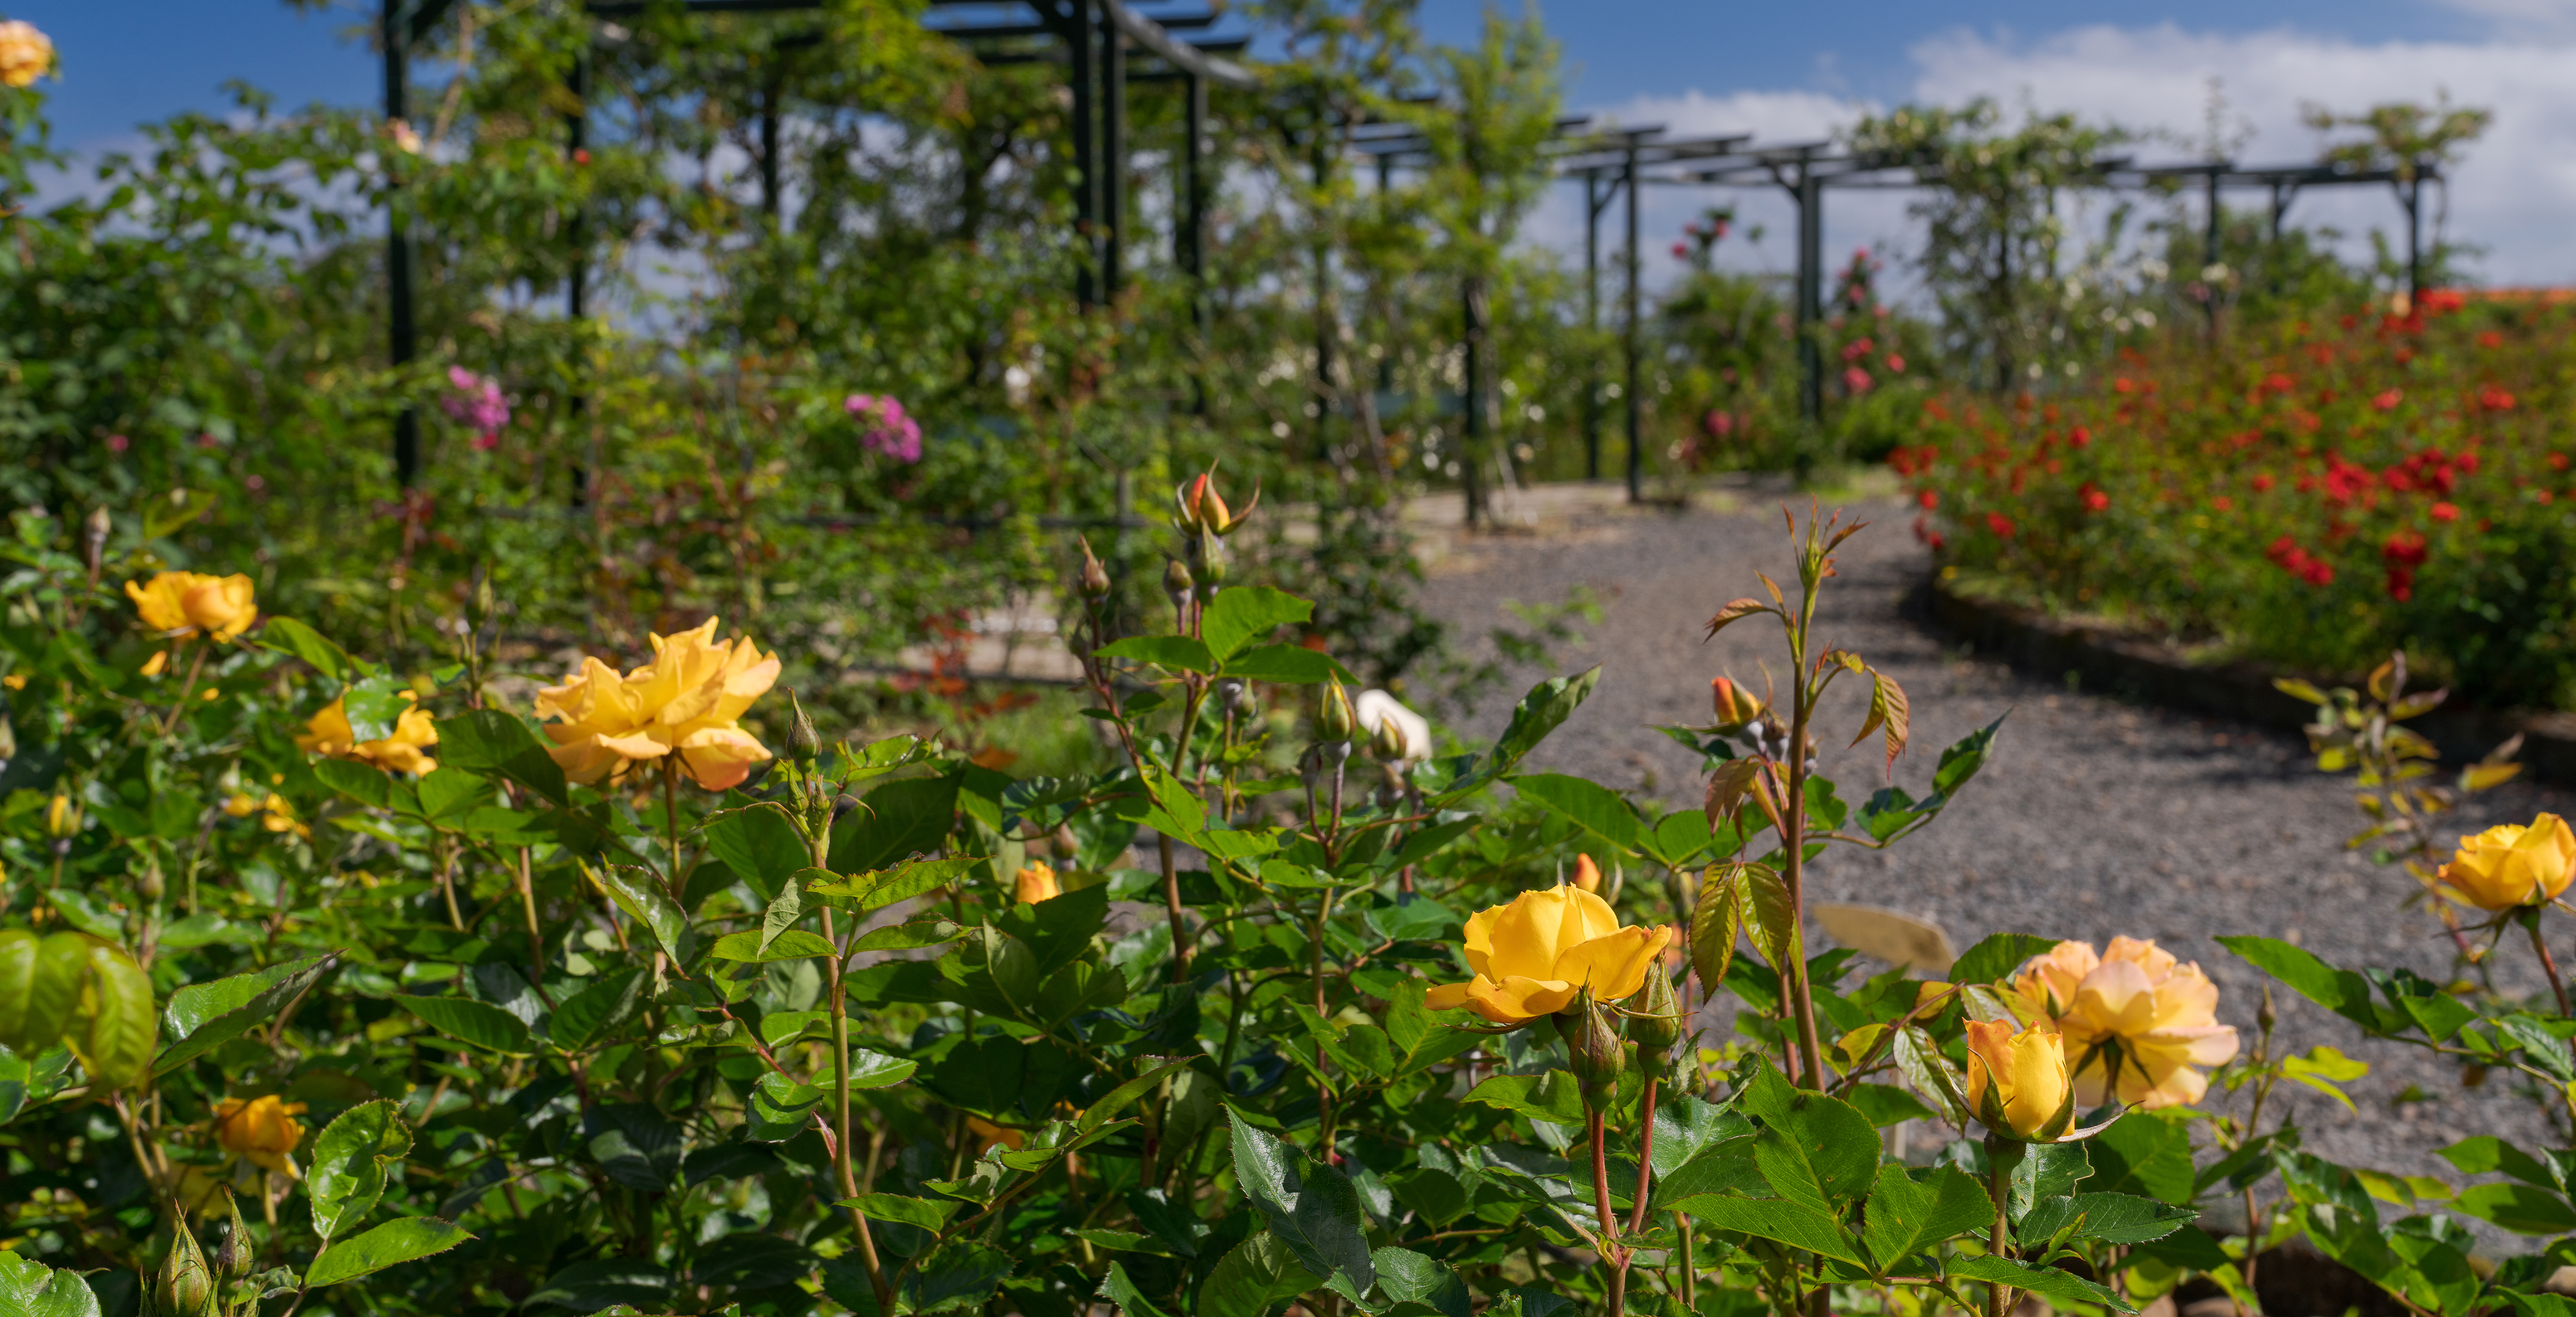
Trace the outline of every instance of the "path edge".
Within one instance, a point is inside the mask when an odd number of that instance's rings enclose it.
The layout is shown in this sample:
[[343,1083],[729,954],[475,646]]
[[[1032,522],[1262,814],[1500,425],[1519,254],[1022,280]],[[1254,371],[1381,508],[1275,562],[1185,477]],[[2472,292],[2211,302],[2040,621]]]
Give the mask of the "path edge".
[[[1922,589],[1925,610],[1937,629],[2034,676],[2072,679],[2077,688],[2267,727],[2296,729],[2310,722],[2314,707],[2277,691],[2271,683],[2283,671],[2253,662],[2194,663],[2160,640],[2099,625],[2053,617],[2035,609],[1967,596],[1949,587],[1936,570]],[[2560,785],[2576,785],[2576,715],[2446,707],[2407,723],[2434,743],[2448,764],[2471,763],[2517,732],[2526,738],[2518,757],[2531,777]]]

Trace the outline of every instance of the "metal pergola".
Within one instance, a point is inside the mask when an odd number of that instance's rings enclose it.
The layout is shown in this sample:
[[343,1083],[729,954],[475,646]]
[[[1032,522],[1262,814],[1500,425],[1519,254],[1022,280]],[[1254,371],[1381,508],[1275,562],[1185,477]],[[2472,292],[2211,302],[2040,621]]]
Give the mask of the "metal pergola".
[[[1244,89],[1257,84],[1252,71],[1221,56],[1244,49],[1247,38],[1199,35],[1222,19],[1216,8],[1148,16],[1124,0],[932,0],[924,28],[962,43],[986,66],[1044,62],[1065,64],[1070,85],[1075,227],[1081,250],[1074,293],[1085,308],[1115,298],[1123,284],[1126,231],[1127,87],[1132,82],[1177,81],[1183,85],[1185,146],[1180,154],[1174,244],[1177,262],[1195,281],[1205,270],[1207,95],[1211,84]],[[410,54],[454,5],[455,0],[381,0],[384,112],[389,120],[408,119]],[[397,368],[417,359],[413,245],[404,208],[388,207],[389,359]],[[671,8],[691,14],[763,14],[821,10],[825,0],[586,0],[583,11],[594,20],[612,20]],[[763,98],[759,128],[762,209],[774,222],[780,214],[779,107],[774,94]],[[414,488],[419,474],[419,416],[408,407],[394,419],[393,458],[399,485]],[[586,314],[586,260],[576,260],[566,282],[566,314],[577,319]],[[570,88],[577,102],[588,100],[591,51],[586,47],[576,59]],[[586,115],[578,110],[567,115],[566,155],[586,149]],[[780,42],[781,47],[820,44],[821,33],[798,33]],[[569,226],[577,251],[585,239],[578,213]],[[1205,303],[1194,299],[1194,315],[1204,327]]]

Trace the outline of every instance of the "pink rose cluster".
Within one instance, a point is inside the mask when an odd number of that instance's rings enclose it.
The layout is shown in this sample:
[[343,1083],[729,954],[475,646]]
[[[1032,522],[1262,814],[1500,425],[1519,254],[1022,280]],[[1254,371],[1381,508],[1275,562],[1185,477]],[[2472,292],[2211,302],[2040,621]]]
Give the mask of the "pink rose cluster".
[[487,451],[498,446],[500,431],[511,419],[511,409],[496,380],[480,376],[460,366],[452,366],[447,374],[454,391],[440,398],[440,407],[450,418],[477,431],[476,448]]
[[921,430],[917,420],[907,415],[901,403],[892,397],[852,394],[845,399],[844,409],[861,426],[861,442],[864,447],[904,463],[917,463],[922,457]]

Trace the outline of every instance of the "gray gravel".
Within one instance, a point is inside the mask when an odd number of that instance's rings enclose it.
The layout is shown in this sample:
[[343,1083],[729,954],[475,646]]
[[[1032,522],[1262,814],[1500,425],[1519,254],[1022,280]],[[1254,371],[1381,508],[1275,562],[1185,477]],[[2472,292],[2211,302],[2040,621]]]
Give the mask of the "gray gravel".
[[[1960,801],[1927,830],[1884,853],[1836,847],[1812,871],[1813,899],[1874,903],[1932,919],[1962,948],[1991,931],[2018,931],[2104,943],[2116,934],[2146,937],[2203,966],[2221,987],[2221,1016],[2251,1040],[2262,975],[2207,939],[2215,933],[2255,933],[2293,941],[2341,965],[2405,966],[2438,980],[2450,971],[2449,945],[2431,913],[2399,904],[2415,887],[2406,874],[2340,851],[2357,822],[2347,784],[2315,772],[2297,735],[2127,704],[1978,659],[1909,617],[1903,601],[1924,579],[1927,557],[1908,531],[1911,509],[1881,502],[1855,509],[1876,523],[1844,546],[1822,610],[1826,642],[1858,651],[1900,681],[1912,700],[1915,748],[1897,766],[1897,781],[1922,794],[1940,748],[2011,709],[1993,760]],[[1742,512],[1621,512],[1580,519],[1566,534],[1476,541],[1427,583],[1423,605],[1477,638],[1508,621],[1501,604],[1555,601],[1580,584],[1599,592],[1607,616],[1586,641],[1559,653],[1567,669],[1604,665],[1599,690],[1531,759],[1530,768],[1577,773],[1680,806],[1697,804],[1703,788],[1694,756],[1650,727],[1708,720],[1708,679],[1725,671],[1760,686],[1762,660],[1786,677],[1779,629],[1769,617],[1747,620],[1705,645],[1700,630],[1719,604],[1760,590],[1756,569],[1787,585],[1794,577],[1776,499],[1746,498]],[[2331,1044],[2372,1064],[2349,1113],[2322,1094],[2285,1087],[2312,1150],[2345,1163],[2458,1180],[2434,1150],[2474,1133],[2495,1133],[2532,1145],[2552,1137],[2533,1104],[2498,1079],[2470,1091],[2455,1068],[2411,1047],[2369,1043],[2328,1011],[2279,993],[2280,1036],[2297,1048]],[[1822,731],[1824,769],[1856,804],[1880,778],[1878,739],[1845,751],[1864,711],[1865,684],[1839,684]],[[2565,790],[2517,784],[2481,797],[2458,817],[2463,831],[2576,805]],[[1524,670],[1465,721],[1466,735],[1490,739],[1538,670]],[[2498,983],[2509,991],[2546,993],[2526,944],[2501,954]]]

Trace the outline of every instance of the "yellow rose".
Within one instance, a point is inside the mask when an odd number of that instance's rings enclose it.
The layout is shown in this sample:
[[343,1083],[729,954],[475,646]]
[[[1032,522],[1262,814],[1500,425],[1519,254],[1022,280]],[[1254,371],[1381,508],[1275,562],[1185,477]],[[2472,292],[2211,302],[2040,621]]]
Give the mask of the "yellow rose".
[[175,638],[204,634],[228,642],[249,628],[258,618],[253,583],[247,575],[217,577],[182,571],[167,571],[156,574],[149,582],[127,582],[125,589],[145,626]]
[[1044,862],[1037,862],[1020,869],[1016,876],[1016,898],[1018,902],[1032,904],[1051,899],[1061,894],[1058,878],[1051,865]]
[[2454,899],[2494,913],[2546,902],[2565,892],[2576,872],[2576,835],[2561,817],[2543,812],[2529,825],[2498,825],[2472,837],[2461,837],[2454,859],[2439,870],[2436,882]]
[[1674,934],[1670,927],[1621,926],[1610,906],[1594,893],[1562,884],[1550,889],[1524,892],[1507,904],[1481,910],[1465,923],[1465,950],[1474,980],[1430,988],[1425,1004],[1435,1011],[1469,1006],[1494,1024],[1520,1025],[1567,1008],[1588,983],[1595,1000],[1618,1001],[1637,992]]
[[710,790],[725,790],[746,780],[751,764],[771,758],[770,752],[736,724],[741,714],[776,681],[781,666],[775,655],[762,656],[749,638],[715,642],[716,620],[711,618],[698,629],[668,637],[652,635],[655,660],[624,675],[596,658],[585,658],[582,669],[561,686],[540,690],[535,708],[555,746],[549,751],[573,781],[592,783],[625,773],[635,762],[660,759],[676,752],[693,781]]
[[303,1138],[304,1128],[292,1117],[307,1110],[303,1103],[284,1103],[273,1094],[248,1100],[224,1099],[215,1110],[216,1131],[220,1144],[231,1152],[293,1180],[301,1177],[291,1154]]
[[2215,1022],[2216,989],[2195,963],[2182,963],[2150,942],[2118,936],[2099,957],[2088,942],[2066,941],[2034,960],[2010,983],[2018,1014],[2058,1030],[2076,1055],[2076,1092],[2088,1108],[2110,1100],[2151,1109],[2196,1102],[2204,1095],[2208,1082],[2198,1067],[2221,1065],[2235,1057],[2239,1044],[2235,1029]]
[[55,49],[50,39],[32,25],[20,20],[0,21],[0,84],[22,89],[29,87],[40,77],[52,71],[55,65]]
[[1967,1101],[1980,1122],[1996,1133],[2024,1141],[2046,1141],[2062,1133],[2072,1119],[2074,1102],[2062,1037],[2034,1023],[2018,1032],[2008,1022],[1968,1022]]
[[[416,707],[403,711],[388,738],[355,743],[353,728],[345,712],[345,695],[321,710],[308,723],[306,733],[293,738],[300,750],[367,763],[382,769],[425,775],[436,770],[436,760],[421,752],[439,740],[431,715]],[[416,694],[403,690],[401,697],[416,704]]]

